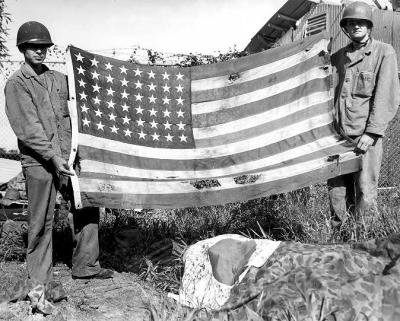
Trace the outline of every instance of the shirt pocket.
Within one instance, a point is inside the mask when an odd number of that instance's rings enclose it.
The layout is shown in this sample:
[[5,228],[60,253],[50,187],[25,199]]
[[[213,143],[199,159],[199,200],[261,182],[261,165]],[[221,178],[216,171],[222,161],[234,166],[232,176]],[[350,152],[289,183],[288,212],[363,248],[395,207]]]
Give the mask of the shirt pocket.
[[359,97],[371,97],[373,93],[375,85],[375,75],[373,72],[367,71],[363,71],[356,74],[355,85],[353,92],[353,95]]

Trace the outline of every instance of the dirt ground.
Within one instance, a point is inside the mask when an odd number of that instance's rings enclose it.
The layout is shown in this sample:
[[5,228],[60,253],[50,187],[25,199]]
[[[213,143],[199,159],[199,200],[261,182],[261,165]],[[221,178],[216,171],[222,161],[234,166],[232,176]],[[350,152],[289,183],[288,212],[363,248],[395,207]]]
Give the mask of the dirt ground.
[[[25,321],[43,320],[50,321],[72,321],[77,320],[81,321],[98,320],[132,320],[136,321],[145,320],[152,320],[151,314],[150,310],[158,310],[161,305],[167,300],[165,294],[152,288],[149,284],[142,282],[134,273],[116,273],[113,279],[99,280],[72,280],[70,270],[66,265],[60,265],[55,266],[55,279],[63,284],[64,288],[67,293],[67,300],[55,304],[57,310],[53,314],[45,317],[37,313],[33,314],[28,301],[22,301],[14,303],[7,303],[0,304],[0,320]],[[19,279],[26,277],[25,272],[25,264],[18,262],[2,262],[0,265],[0,291],[4,290],[4,287],[10,287]]]

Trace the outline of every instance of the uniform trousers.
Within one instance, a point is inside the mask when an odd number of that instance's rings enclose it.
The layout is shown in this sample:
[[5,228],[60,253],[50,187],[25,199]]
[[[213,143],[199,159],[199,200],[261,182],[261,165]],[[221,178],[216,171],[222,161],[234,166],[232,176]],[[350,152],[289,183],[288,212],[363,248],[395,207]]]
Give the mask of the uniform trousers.
[[[27,264],[28,277],[36,283],[46,284],[53,279],[53,255],[52,232],[54,217],[54,212],[58,183],[50,169],[43,166],[34,166],[24,167],[23,171],[26,181],[26,188],[28,200],[28,210],[29,214],[28,229]],[[97,274],[101,269],[98,259],[99,255],[98,227],[99,219],[99,208],[85,208],[81,210],[71,210],[73,218],[71,226],[74,247],[72,257],[72,276],[83,277]]]
[[378,138],[373,146],[370,146],[366,153],[362,155],[361,171],[332,178],[327,182],[329,194],[332,219],[332,223],[333,227],[340,226],[351,216],[357,221],[364,220],[364,222],[372,222],[376,217],[378,213],[377,206],[377,190],[383,150],[382,145],[382,138]]

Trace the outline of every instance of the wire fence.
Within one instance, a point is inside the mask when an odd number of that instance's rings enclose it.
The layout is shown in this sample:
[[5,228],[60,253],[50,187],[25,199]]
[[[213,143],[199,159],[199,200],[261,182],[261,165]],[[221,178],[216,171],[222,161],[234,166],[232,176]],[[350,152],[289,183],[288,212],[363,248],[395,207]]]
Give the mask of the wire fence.
[[[399,187],[400,181],[400,110],[390,124],[387,130],[384,140],[384,151],[381,170],[380,187],[384,188]],[[6,81],[10,75],[20,67],[22,61],[4,61],[0,66],[0,158],[19,160],[17,140],[10,126],[7,118],[5,114],[5,109],[4,88]],[[57,51],[47,60],[46,64],[51,69],[66,73],[65,56],[61,51]],[[118,55],[114,52],[110,52],[111,56],[142,63],[155,63],[150,61],[151,55],[147,53],[147,57],[143,51],[137,52],[124,53],[124,55]],[[157,56],[157,63],[162,64],[174,64],[185,58],[184,55],[176,55],[170,54],[163,57]]]

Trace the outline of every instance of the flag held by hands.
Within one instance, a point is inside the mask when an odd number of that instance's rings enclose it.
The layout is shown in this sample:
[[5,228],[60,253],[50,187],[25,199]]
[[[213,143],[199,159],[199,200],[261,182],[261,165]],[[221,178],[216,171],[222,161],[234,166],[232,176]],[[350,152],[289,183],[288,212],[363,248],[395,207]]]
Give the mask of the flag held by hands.
[[101,56],[70,46],[67,63],[70,93],[70,108],[73,130],[73,144],[70,160],[77,158],[79,165],[79,175],[72,181],[76,206],[95,206],[115,208],[173,208],[212,205],[247,200],[296,189],[359,169],[359,161],[351,146],[334,131],[333,124],[333,103],[331,73],[327,51],[328,42],[323,33],[288,45],[230,61],[193,67],[140,65]]

